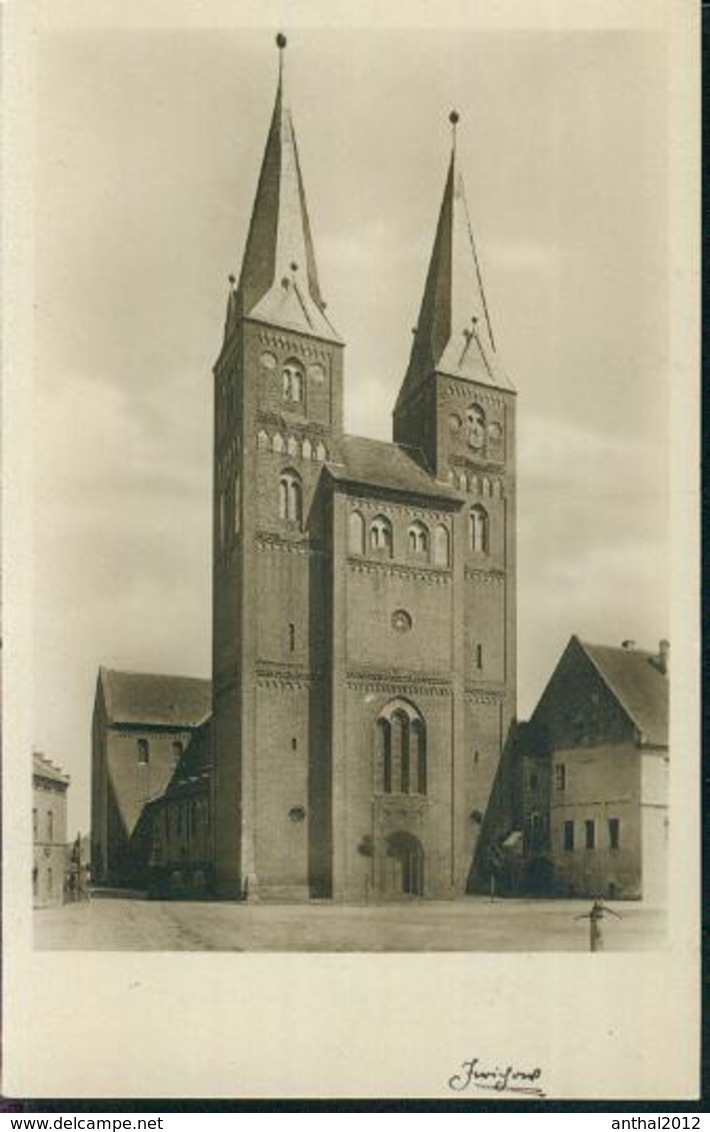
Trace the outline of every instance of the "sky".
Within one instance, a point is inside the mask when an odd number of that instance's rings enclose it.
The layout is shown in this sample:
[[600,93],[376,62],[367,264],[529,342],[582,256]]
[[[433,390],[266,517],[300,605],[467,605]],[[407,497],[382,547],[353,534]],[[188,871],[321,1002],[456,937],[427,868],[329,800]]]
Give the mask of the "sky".
[[[668,72],[664,36],[642,31],[563,31],[552,26],[543,31],[298,28],[288,39],[286,74],[324,297],[331,320],[345,341],[345,419],[348,432],[389,440],[393,404],[406,367],[446,175],[452,106],[460,113],[457,143],[497,347],[518,392],[518,715],[528,717],[571,634],[612,645],[628,638],[651,650],[669,631]],[[211,369],[220,347],[229,273],[238,271],[276,87],[277,57],[272,28],[124,28],[47,30],[37,37],[34,151],[34,744],[71,774],[70,830],[88,828],[91,714],[98,666],[210,676]]]

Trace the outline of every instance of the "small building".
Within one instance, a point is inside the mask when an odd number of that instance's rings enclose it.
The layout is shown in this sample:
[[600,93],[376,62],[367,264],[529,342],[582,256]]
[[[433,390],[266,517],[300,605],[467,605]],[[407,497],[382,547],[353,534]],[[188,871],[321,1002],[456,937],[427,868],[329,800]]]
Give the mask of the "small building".
[[558,895],[617,898],[642,898],[651,904],[663,904],[666,894],[669,747],[668,742],[668,643],[662,640],[657,654],[640,650],[629,640],[619,647],[585,643],[572,636],[519,742],[518,797],[521,805],[526,889],[532,892],[550,891]]
[[67,794],[70,778],[41,753],[34,753],[32,771],[33,799],[33,868],[32,872],[33,902],[35,908],[63,904],[65,888],[67,827]]
[[211,796],[212,766],[211,725],[209,721],[195,731],[163,795],[148,803],[136,827],[129,847],[136,870],[136,879],[153,894],[174,896],[203,895],[211,891],[214,878],[213,857],[213,822]]
[[192,737],[209,717],[211,708],[211,685],[208,679],[117,671],[101,668],[98,677],[92,728],[91,855],[93,884],[125,885],[133,883],[142,866],[142,859],[135,860],[132,838],[146,805],[164,794]]

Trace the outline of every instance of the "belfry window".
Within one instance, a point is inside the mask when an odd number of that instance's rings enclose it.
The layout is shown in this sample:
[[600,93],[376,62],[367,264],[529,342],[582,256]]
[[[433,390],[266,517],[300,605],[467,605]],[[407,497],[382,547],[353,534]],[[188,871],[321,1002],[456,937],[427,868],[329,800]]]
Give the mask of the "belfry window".
[[427,747],[426,724],[417,709],[407,701],[398,699],[392,701],[383,708],[375,723],[375,788],[377,793],[427,794]]
[[489,517],[487,511],[481,505],[476,505],[471,508],[469,516],[470,532],[470,546],[472,551],[485,554],[489,553]]
[[304,378],[303,371],[299,363],[293,360],[289,360],[284,365],[282,371],[282,391],[284,400],[293,403],[300,403],[303,399],[303,394]]
[[408,545],[411,553],[424,556],[428,554],[429,544],[429,533],[427,528],[424,523],[417,521],[410,526],[408,533]]
[[279,481],[279,517],[283,520],[295,523],[300,523],[302,518],[302,487],[300,478],[296,472],[288,470],[282,474]]
[[382,516],[379,516],[372,520],[370,528],[370,546],[372,550],[384,552],[391,556],[392,552],[392,528],[389,520]]

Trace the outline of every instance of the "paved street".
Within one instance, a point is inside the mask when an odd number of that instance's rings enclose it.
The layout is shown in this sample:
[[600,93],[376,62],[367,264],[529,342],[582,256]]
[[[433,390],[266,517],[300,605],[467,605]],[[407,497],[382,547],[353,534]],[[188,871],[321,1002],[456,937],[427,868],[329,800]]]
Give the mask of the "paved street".
[[[544,951],[588,951],[589,921],[574,918],[589,911],[591,901],[490,900],[476,896],[459,902],[409,903],[374,906],[342,906],[317,903],[306,905],[269,905],[106,898],[35,911],[35,947],[51,950],[102,950],[332,951],[477,951],[481,952]],[[605,951],[644,951],[662,949],[665,944],[665,913],[634,902],[613,905],[623,918],[605,917],[603,924]]]

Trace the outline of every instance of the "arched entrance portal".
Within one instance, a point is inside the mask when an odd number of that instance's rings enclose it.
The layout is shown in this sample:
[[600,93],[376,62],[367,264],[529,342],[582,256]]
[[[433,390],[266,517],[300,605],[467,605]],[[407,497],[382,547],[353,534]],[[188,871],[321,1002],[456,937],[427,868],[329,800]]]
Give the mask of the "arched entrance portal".
[[422,896],[424,892],[424,853],[420,841],[414,836],[405,832],[397,832],[387,837],[386,844],[384,889],[387,894],[393,896]]

